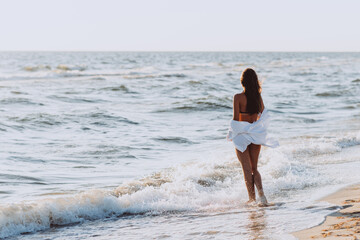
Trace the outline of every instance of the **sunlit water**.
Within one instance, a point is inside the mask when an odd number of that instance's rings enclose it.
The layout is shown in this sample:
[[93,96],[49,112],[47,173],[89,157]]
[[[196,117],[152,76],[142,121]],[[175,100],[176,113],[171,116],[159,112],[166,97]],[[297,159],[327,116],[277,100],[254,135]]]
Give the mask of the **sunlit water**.
[[[360,148],[360,53],[98,53],[2,52],[0,56],[0,238],[21,239],[162,239],[292,239],[290,232],[320,223],[326,215],[336,210],[329,204],[315,200],[345,185],[359,182]],[[270,135],[278,139],[281,146],[275,149],[263,148],[260,156],[259,167],[268,200],[276,205],[269,207],[245,206],[247,194],[240,165],[236,158],[233,145],[225,140],[232,114],[232,96],[242,91],[239,79],[241,72],[247,67],[254,67],[262,81],[264,103],[272,115]]]

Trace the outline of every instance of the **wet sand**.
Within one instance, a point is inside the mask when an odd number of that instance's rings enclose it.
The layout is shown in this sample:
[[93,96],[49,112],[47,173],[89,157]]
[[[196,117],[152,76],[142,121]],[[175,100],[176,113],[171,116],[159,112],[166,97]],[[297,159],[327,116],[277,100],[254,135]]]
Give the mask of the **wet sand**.
[[353,240],[360,239],[360,184],[344,188],[335,193],[328,196],[320,200],[338,205],[341,209],[338,211],[327,216],[323,223],[315,227],[293,233],[294,236],[301,240],[310,239],[329,239]]

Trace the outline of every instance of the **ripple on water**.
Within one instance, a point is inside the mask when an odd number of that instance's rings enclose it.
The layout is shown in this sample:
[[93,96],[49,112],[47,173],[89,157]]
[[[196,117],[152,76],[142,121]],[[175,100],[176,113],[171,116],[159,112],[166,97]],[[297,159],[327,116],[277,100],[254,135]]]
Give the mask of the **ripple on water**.
[[18,104],[29,105],[33,105],[44,106],[44,104],[39,102],[35,102],[33,101],[29,98],[5,98],[0,100],[0,104]]
[[122,85],[111,86],[99,89],[101,91],[110,91],[114,92],[129,93],[134,94],[138,92],[136,92],[131,90],[127,87],[125,85],[121,84]]
[[210,111],[215,110],[217,111],[233,109],[232,108],[231,100],[228,98],[223,98],[223,99],[212,96],[209,96],[204,98],[191,99],[187,99],[183,100],[185,101],[172,103],[171,105],[174,106],[166,109],[161,109],[154,111],[157,112],[189,112],[206,111]]
[[22,175],[12,174],[6,174],[0,173],[0,178],[5,178],[3,179],[10,180],[8,179],[23,181],[21,180],[28,181],[32,181],[36,183],[42,183],[45,181],[41,179],[36,177]]
[[34,114],[29,114],[24,116],[18,117],[20,116],[14,117],[8,117],[8,120],[12,122],[16,122],[22,124],[29,124],[33,126],[39,127],[43,127],[60,125],[64,123],[63,120],[59,121],[60,115],[53,115],[45,113],[38,113]]
[[[55,231],[51,229],[46,237],[40,234],[23,235],[33,239],[60,238],[82,235],[75,223],[103,219],[90,223],[96,236],[115,233],[102,226],[113,216],[135,215],[131,223],[117,222],[110,227],[123,231],[116,236],[131,232],[138,237],[145,232],[143,228],[160,226],[151,222],[156,213],[163,213],[177,225],[189,230],[181,232],[179,238],[191,235],[191,231],[205,238],[252,238],[245,232],[247,227],[257,233],[262,222],[255,219],[269,219],[265,234],[286,232],[291,222],[312,221],[301,209],[298,213],[292,204],[303,204],[297,197],[308,197],[308,188],[314,192],[330,183],[341,180],[341,171],[329,172],[331,162],[349,161],[343,151],[359,147],[359,138],[342,138],[349,130],[348,115],[358,124],[360,101],[357,92],[360,81],[352,69],[359,69],[359,54],[277,53],[39,53],[19,53],[3,57],[5,53],[0,53],[1,71],[0,130],[4,145],[0,150],[3,158],[4,174],[0,179],[3,183],[1,195],[14,204],[5,209],[0,232],[0,237],[42,230],[61,225],[75,224]],[[232,145],[226,149],[224,139],[232,112],[232,93],[240,91],[240,71],[254,63],[261,79],[267,79],[262,84],[264,101],[272,113],[271,132],[283,142],[282,147],[275,149],[264,148],[261,153],[259,165],[269,199],[286,199],[286,205],[279,211],[266,211],[266,218],[257,215],[251,220],[238,213],[230,225],[218,232],[222,223],[229,222],[229,215],[219,221],[199,217],[199,212],[204,211],[220,214],[224,208],[247,210],[238,204],[247,201],[246,189],[240,164],[234,154]],[[177,211],[186,211],[193,216],[190,225],[182,225],[170,214]],[[345,131],[340,133],[341,139],[325,141],[321,136],[333,134],[338,120]],[[72,192],[66,198],[53,196],[48,201],[39,197],[66,191]],[[295,138],[314,131],[320,134],[319,138]],[[350,105],[342,117],[334,108]],[[34,69],[13,69],[14,64],[22,68],[31,63]],[[40,177],[27,169],[42,170]],[[352,174],[348,174],[351,179],[357,178],[355,166]],[[317,64],[316,59],[325,55],[327,59]],[[24,171],[6,172],[7,167]],[[339,119],[327,117],[335,112]],[[115,191],[108,190],[120,181]],[[24,197],[31,200],[17,204]],[[238,235],[225,235],[227,230]],[[140,220],[146,213],[149,218]],[[52,70],[44,68],[48,63]],[[153,113],[156,109],[164,114]],[[339,68],[338,75],[332,74]]]
[[338,97],[343,95],[343,94],[339,92],[335,92],[336,91],[332,92],[324,92],[315,94],[315,96],[320,97]]
[[[113,114],[109,114],[102,112],[91,112],[93,113],[88,113],[80,115],[78,116],[84,119],[88,119],[92,120],[94,119],[99,120],[99,121],[92,123],[96,125],[99,124],[99,125],[106,124],[104,121],[105,120],[109,120],[117,122],[123,122],[127,124],[136,125],[137,125],[140,123],[135,121],[130,120],[127,118]],[[70,114],[69,116],[71,116]]]
[[64,96],[54,95],[50,95],[52,96],[48,96],[47,98],[58,101],[70,103],[103,103],[107,102],[106,100],[102,99],[93,99],[82,97],[84,98],[75,97],[77,98],[72,98]]
[[186,138],[180,137],[156,137],[158,138],[153,138],[154,140],[168,143],[183,144],[193,144],[195,143]]

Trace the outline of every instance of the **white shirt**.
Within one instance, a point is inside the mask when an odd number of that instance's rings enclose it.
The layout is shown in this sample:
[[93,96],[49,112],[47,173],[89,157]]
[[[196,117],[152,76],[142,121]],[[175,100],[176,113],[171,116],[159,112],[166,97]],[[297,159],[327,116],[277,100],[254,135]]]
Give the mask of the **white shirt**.
[[267,130],[269,123],[270,117],[267,109],[264,109],[260,116],[258,120],[252,123],[247,122],[245,121],[241,121],[231,120],[230,124],[230,128],[227,136],[227,140],[233,142],[235,146],[239,151],[244,152],[249,144],[254,143],[252,144],[262,145],[270,147],[275,147],[279,146],[278,141],[267,137]]

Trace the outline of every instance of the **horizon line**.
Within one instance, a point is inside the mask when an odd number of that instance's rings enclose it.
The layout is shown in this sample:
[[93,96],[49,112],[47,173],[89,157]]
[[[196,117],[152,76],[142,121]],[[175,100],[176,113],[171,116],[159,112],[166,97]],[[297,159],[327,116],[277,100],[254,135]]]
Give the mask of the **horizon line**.
[[214,53],[228,53],[232,52],[257,53],[263,52],[270,53],[360,53],[360,50],[346,51],[338,51],[330,50],[328,51],[318,50],[267,50],[0,50],[0,52],[150,52],[165,52],[163,53],[170,52],[185,52],[194,53],[198,52],[199,53],[203,52]]

